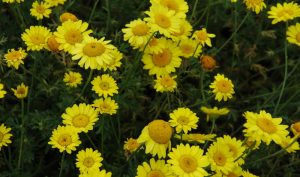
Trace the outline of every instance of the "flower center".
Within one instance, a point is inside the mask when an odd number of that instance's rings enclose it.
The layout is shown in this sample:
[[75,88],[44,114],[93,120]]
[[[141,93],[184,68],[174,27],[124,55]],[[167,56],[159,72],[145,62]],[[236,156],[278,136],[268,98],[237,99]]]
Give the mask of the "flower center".
[[109,104],[105,103],[104,102],[101,106],[101,110],[103,111],[107,111],[106,112],[110,110],[111,110],[111,108]]
[[13,51],[13,52],[8,53],[6,57],[8,59],[6,60],[14,61],[18,61],[18,60],[23,57],[22,56],[21,52],[17,51]]
[[43,14],[45,11],[45,10],[44,6],[40,5],[39,4],[36,8],[36,10],[39,14]]
[[283,18],[281,17],[287,18],[291,18],[294,14],[294,12],[292,10],[288,9],[282,9],[282,10],[278,12],[277,16]]
[[155,142],[160,144],[164,144],[168,143],[172,135],[172,129],[169,124],[169,123],[162,120],[155,120],[151,122],[150,122],[148,126],[149,135]]
[[224,80],[221,80],[217,82],[216,85],[217,89],[221,92],[224,93],[228,93],[230,91],[231,87],[228,81]]
[[87,115],[81,114],[79,114],[77,115],[72,118],[72,123],[74,127],[86,127],[88,125],[89,121],[89,117]]
[[154,38],[149,42],[149,46],[156,46],[158,43],[157,39],[155,38]]
[[80,31],[76,29],[70,29],[69,32],[68,30],[64,36],[67,43],[74,45],[76,43],[80,43],[83,39],[83,37]]
[[179,160],[179,166],[187,173],[189,173],[194,172],[197,168],[198,164],[196,159],[192,156],[188,155],[182,155]]
[[183,44],[182,46],[181,44],[181,51],[186,54],[190,54],[194,52],[192,51],[194,51],[192,46],[187,44]]
[[165,87],[172,87],[174,83],[173,79],[169,76],[167,76],[161,80],[161,84]]
[[77,79],[76,76],[72,75],[70,75],[69,79],[69,83],[73,83],[76,82]]
[[104,46],[100,43],[92,42],[93,43],[89,43],[84,46],[83,51],[84,54],[90,57],[94,57],[102,55],[105,51],[106,50]]
[[239,175],[234,174],[236,173],[230,172],[229,172],[226,177],[239,177]]
[[21,95],[25,94],[26,90],[25,92],[25,88],[22,87],[17,89],[17,94],[23,94]]
[[201,41],[205,41],[207,38],[207,33],[203,31],[198,31],[196,34],[198,39]]
[[187,125],[189,122],[189,118],[185,116],[180,116],[177,120],[178,123],[182,125]]
[[165,1],[161,1],[161,4],[171,10],[175,10],[173,11],[178,12],[178,7],[177,3],[173,0],[163,0]]
[[172,53],[167,49],[163,49],[163,51],[161,53],[155,54],[152,56],[152,60],[154,64],[155,65],[159,67],[164,67],[170,63],[172,57]]
[[137,36],[143,36],[147,34],[150,29],[146,24],[142,23],[143,24],[139,24],[133,27],[132,30],[133,34]]
[[169,18],[163,14],[156,14],[154,18],[155,19],[155,23],[161,27],[164,28],[169,28],[171,26],[171,22]]
[[71,144],[72,143],[72,139],[71,135],[67,134],[64,134],[60,135],[60,136],[58,140],[58,144],[60,144],[60,145],[65,147]]
[[296,132],[300,133],[300,122],[295,122],[297,123],[293,124],[293,130],[294,128]]
[[4,137],[4,135],[1,131],[0,133],[0,143],[1,143]]
[[47,44],[50,49],[50,50],[54,51],[58,51],[59,49],[58,50],[59,44],[56,39],[54,35],[52,35],[52,36],[48,38],[47,43]]
[[226,160],[227,160],[225,155],[221,152],[217,151],[217,153],[216,151],[213,157],[213,159],[218,166],[224,166],[226,164]]
[[93,166],[95,162],[93,158],[91,157],[86,157],[83,162],[84,165],[89,168]]
[[38,45],[46,43],[45,42],[45,37],[41,35],[35,34],[36,35],[32,35],[30,38],[33,44]]
[[159,170],[154,170],[150,171],[147,175],[147,177],[164,177],[164,174]]
[[262,130],[267,133],[270,134],[272,134],[276,132],[277,131],[276,127],[271,120],[270,120],[266,118],[258,118],[256,121],[257,126]]
[[99,87],[103,90],[107,90],[111,87],[109,87],[109,83],[107,82],[106,82],[102,81],[104,82],[100,82]]
[[299,44],[300,42],[300,32],[298,32],[296,36],[296,40]]

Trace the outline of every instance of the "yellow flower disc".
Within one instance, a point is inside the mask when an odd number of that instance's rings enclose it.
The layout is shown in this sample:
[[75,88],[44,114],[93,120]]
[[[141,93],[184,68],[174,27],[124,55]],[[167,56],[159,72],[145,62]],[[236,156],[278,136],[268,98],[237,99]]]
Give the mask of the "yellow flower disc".
[[171,22],[170,19],[163,14],[156,14],[154,18],[155,18],[155,20],[156,24],[163,28],[169,28],[171,26]]
[[65,37],[66,42],[73,45],[76,43],[80,43],[83,39],[83,37],[80,31],[79,30],[75,30],[73,29],[68,31],[67,31],[64,37]]
[[102,55],[105,51],[105,47],[100,43],[97,43],[94,42],[86,44],[83,48],[83,53],[88,56],[90,57],[94,57]]
[[81,114],[78,115],[74,117],[73,116],[72,122],[74,127],[85,127],[89,124],[90,120],[89,122],[89,117],[85,115]]
[[160,144],[167,144],[170,139],[172,135],[172,129],[168,123],[162,120],[155,120],[150,123],[149,122],[148,128],[150,137],[156,142]]
[[159,170],[154,170],[150,171],[147,175],[147,177],[164,177],[164,174]]
[[213,159],[218,166],[224,166],[225,165],[227,160],[225,155],[221,152],[218,151],[214,154]]
[[198,164],[196,159],[190,155],[182,155],[179,160],[179,165],[186,173],[190,173],[196,170],[198,166]]
[[132,29],[132,33],[137,36],[143,36],[147,34],[149,32],[150,28],[149,29],[148,25],[142,23],[140,24],[139,24],[133,27]]
[[172,56],[172,54],[168,49],[164,49],[161,53],[155,54],[153,55],[152,60],[154,64],[155,65],[159,67],[163,67],[169,64],[171,60]]
[[60,145],[65,147],[71,144],[72,142],[72,137],[68,134],[64,134],[60,135],[60,136],[58,140],[58,144],[60,144]]
[[272,121],[268,119],[264,118],[258,118],[256,121],[257,126],[262,130],[265,132],[270,133],[268,134],[272,134],[276,132],[277,130]]
[[91,157],[86,157],[83,162],[83,166],[84,165],[89,168],[93,166],[95,162],[93,158]]

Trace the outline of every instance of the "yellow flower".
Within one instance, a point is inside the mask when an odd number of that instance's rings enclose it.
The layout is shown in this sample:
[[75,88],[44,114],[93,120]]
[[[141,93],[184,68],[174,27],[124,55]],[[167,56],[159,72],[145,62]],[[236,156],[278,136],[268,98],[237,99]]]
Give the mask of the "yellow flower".
[[78,72],[74,72],[70,71],[67,73],[65,73],[63,81],[65,82],[67,86],[74,87],[76,87],[81,84],[82,80],[82,77],[80,73]]
[[175,127],[177,133],[180,133],[182,130],[185,134],[192,129],[196,129],[198,126],[197,124],[199,119],[195,113],[193,112],[188,108],[179,108],[175,110],[169,115],[171,119],[169,121],[171,126],[174,127]]
[[226,174],[221,173],[223,172],[218,172],[212,176],[210,177],[242,177],[242,175],[243,171],[241,167],[237,165],[235,165],[235,167]]
[[287,34],[286,32],[288,42],[293,43],[291,44],[295,44],[299,46],[300,46],[300,23],[296,23],[296,25],[289,26],[287,30]]
[[113,45],[109,44],[111,42],[109,41],[105,41],[104,37],[99,40],[89,36],[86,36],[81,43],[76,43],[75,47],[69,52],[73,55],[72,60],[79,60],[79,66],[83,67],[86,69],[90,68],[93,69],[100,69],[101,66],[102,68],[104,64],[108,64],[113,61],[113,57],[112,53],[115,48]]
[[113,95],[118,93],[118,87],[114,78],[107,74],[103,74],[103,75],[95,77],[92,82],[91,82],[93,86],[92,89],[94,91],[100,96],[103,96],[105,98],[109,96],[113,96]]
[[213,83],[210,84],[210,88],[214,90],[211,91],[215,94],[215,100],[218,100],[220,102],[222,100],[227,101],[227,100],[232,98],[234,96],[231,96],[235,93],[234,89],[234,85],[233,85],[231,80],[227,78],[222,74],[218,74],[213,78],[215,79]]
[[50,145],[52,145],[52,148],[58,148],[60,152],[64,152],[65,151],[70,154],[71,154],[72,151],[76,151],[76,147],[80,145],[81,143],[78,133],[75,129],[74,127],[68,126],[67,127],[63,126],[58,126],[56,130],[55,128],[52,132],[52,134],[49,142],[47,143]]
[[175,138],[180,139],[184,141],[193,142],[201,143],[202,144],[206,142],[207,141],[212,141],[214,140],[212,139],[216,137],[216,134],[203,134],[195,133],[191,133],[189,134],[175,135]]
[[[164,47],[165,47],[165,42],[167,39],[162,37],[160,38],[152,37],[152,38],[147,46],[146,45],[145,53],[150,54],[155,54],[160,53],[162,52]],[[143,47],[140,47],[139,49],[141,52],[144,48],[144,45]]]
[[32,5],[32,8],[30,10],[30,14],[35,17],[36,17],[37,20],[40,20],[44,18],[44,17],[49,18],[49,16],[51,13],[50,5],[46,3],[42,2],[35,1]]
[[299,144],[296,139],[299,137],[296,137],[296,136],[292,138],[289,136],[283,138],[282,139],[279,145],[289,153],[294,153],[299,150],[300,150]]
[[58,52],[60,51],[59,46],[59,44],[56,39],[55,35],[52,35],[48,38],[47,43],[46,49],[47,49],[53,52]]
[[175,14],[175,11],[169,9],[159,4],[154,4],[150,7],[150,11],[146,11],[145,13],[150,17],[145,18],[145,21],[147,21],[151,29],[151,32],[157,32],[157,31],[167,37],[171,37],[171,34],[179,32],[179,26],[180,20],[179,16]]
[[62,23],[66,21],[70,20],[74,22],[78,21],[78,19],[74,14],[67,12],[66,12],[61,15],[60,16],[60,20]]
[[123,28],[122,31],[124,34],[124,40],[129,42],[130,45],[135,49],[145,46],[148,41],[150,38],[152,33],[150,32],[150,28],[148,24],[140,19],[139,19],[131,21],[129,24],[124,25],[128,28]]
[[282,21],[286,21],[291,20],[295,18],[300,17],[300,7],[297,3],[291,2],[287,3],[287,2],[282,3],[284,4],[277,3],[277,6],[272,6],[270,11],[268,11],[268,17],[269,19],[273,19],[272,24],[275,24]]
[[41,26],[30,26],[30,28],[25,30],[26,31],[22,33],[22,39],[25,43],[27,46],[27,50],[38,51],[39,51],[46,47],[48,38],[51,36],[50,30],[45,27]]
[[11,139],[12,135],[11,132],[10,134],[11,128],[6,127],[3,123],[0,126],[0,150],[1,152],[1,148],[4,146],[9,146],[7,145],[12,143]]
[[173,132],[171,127],[168,122],[163,121],[158,119],[151,122],[146,126],[144,127],[140,136],[138,137],[137,142],[140,144],[145,144],[146,148],[145,152],[148,154],[149,152],[153,156],[157,155],[159,157],[157,158],[162,158],[166,157],[166,152],[169,147],[170,150],[171,146],[171,142],[170,140]]
[[132,153],[136,151],[140,146],[140,145],[137,140],[138,139],[128,138],[130,139],[126,138],[128,139],[124,142],[124,147],[123,147],[126,152]]
[[161,5],[165,7],[169,10],[171,10],[175,11],[175,15],[179,16],[181,18],[186,18],[186,13],[187,13],[189,8],[187,2],[184,0],[150,0],[151,4],[154,5],[157,3],[159,3]]
[[2,0],[2,2],[7,3],[20,3],[25,1],[23,0]]
[[111,177],[112,175],[112,173],[110,172],[106,172],[106,170],[101,170],[101,171],[98,169],[94,169],[96,170],[91,170],[91,171],[87,173],[88,172],[84,173],[82,173],[78,176],[81,177]]
[[211,42],[211,38],[213,38],[217,36],[214,34],[208,33],[206,29],[207,28],[203,28],[200,30],[198,30],[194,32],[193,37],[194,38],[198,40],[202,46],[205,46],[205,44],[210,47],[212,46]]
[[0,98],[4,98],[5,94],[8,93],[4,90],[4,86],[1,82],[0,84]]
[[184,58],[189,58],[193,56],[194,57],[198,57],[202,51],[202,46],[200,45],[199,44],[196,40],[190,39],[182,39],[179,44],[179,46],[178,46],[181,52],[181,56],[186,57]]
[[208,149],[206,154],[211,165],[211,170],[216,172],[219,173],[227,174],[231,171],[232,171],[235,166],[234,159],[230,150],[228,146],[224,146],[224,144],[220,142],[217,141],[210,145]]
[[262,12],[262,9],[266,7],[266,3],[265,5],[264,0],[244,0],[245,5],[246,3],[247,9],[248,9],[256,13],[257,15],[261,10]]
[[145,53],[142,59],[142,61],[144,64],[144,69],[149,70],[149,74],[152,75],[156,75],[158,76],[170,74],[170,73],[175,72],[175,68],[178,68],[181,64],[180,52],[177,46],[172,41],[164,39],[166,40],[164,40],[159,41],[163,43],[164,47],[163,47],[161,52],[149,54]]
[[206,119],[207,117],[207,121],[211,119],[215,119],[219,117],[219,116],[226,115],[230,112],[230,110],[226,108],[222,108],[220,109],[216,107],[211,108],[203,106],[200,107],[202,108],[200,108],[202,112],[203,112],[207,115]]
[[260,177],[251,173],[247,170],[245,171],[243,171],[242,174],[243,177]]
[[52,7],[60,5],[58,4],[63,5],[64,4],[66,0],[43,0],[51,6]]
[[202,68],[206,71],[211,71],[215,69],[217,65],[216,60],[212,57],[207,55],[203,55],[202,57],[201,55],[200,61]]
[[27,54],[22,48],[17,49],[19,50],[11,49],[9,49],[7,53],[4,56],[6,62],[9,68],[10,67],[15,67],[13,68],[18,69],[20,64],[24,64],[23,60],[26,58]]
[[122,63],[121,62],[122,57],[123,59],[123,54],[120,52],[119,52],[117,48],[114,48],[111,53],[112,55],[112,61],[106,64],[107,63],[103,63],[103,66],[100,68],[104,70],[104,71],[108,70],[112,71],[116,71],[118,67],[119,68],[120,67]]
[[102,163],[101,163],[103,159],[101,156],[101,153],[96,150],[95,151],[91,148],[87,148],[84,150],[82,150],[77,153],[76,158],[76,166],[80,171],[82,173],[89,172],[95,169],[99,169],[102,165]]
[[88,23],[84,22],[81,21],[81,20],[74,22],[70,20],[69,20],[65,22],[60,26],[58,26],[57,31],[53,33],[56,37],[57,42],[60,44],[59,47],[60,50],[63,50],[67,52],[71,52],[75,47],[75,44],[80,43],[82,42],[84,38],[88,36],[88,35],[93,32],[90,30],[88,30]]
[[182,177],[202,177],[210,175],[205,171],[204,167],[207,167],[209,164],[207,157],[203,155],[203,150],[201,149],[197,146],[191,146],[188,144],[185,145],[181,144],[176,146],[176,148],[172,148],[172,150],[168,155],[170,159],[168,160],[168,164],[171,164],[171,169],[175,175]]
[[102,114],[107,114],[111,115],[116,114],[118,107],[118,103],[115,102],[115,100],[113,100],[109,97],[103,99],[102,98],[94,100],[93,107],[95,107],[97,111],[98,111]]
[[290,128],[291,128],[291,132],[292,131],[294,135],[300,137],[300,121],[297,121],[299,122],[294,122],[296,123],[292,124]]
[[15,96],[19,99],[22,99],[27,97],[28,91],[28,86],[24,85],[24,83],[20,83],[22,84],[18,85],[16,89],[12,88],[12,92],[13,91]]
[[78,105],[75,104],[71,107],[66,108],[65,113],[63,113],[61,117],[63,118],[63,124],[68,125],[74,127],[74,128],[78,133],[83,132],[87,133],[89,130],[93,130],[93,127],[96,121],[98,121],[98,114],[96,110],[91,106],[84,103],[82,103]]
[[246,137],[250,137],[253,140],[258,141],[262,141],[269,145],[271,141],[273,141],[278,144],[280,144],[282,138],[286,137],[288,135],[288,131],[286,130],[288,126],[286,125],[281,125],[280,123],[282,122],[282,118],[272,118],[271,114],[270,114],[263,110],[262,109],[259,113],[259,114],[252,112],[247,111],[242,115],[246,118],[247,122],[244,125],[245,129],[242,131],[244,132]]
[[181,40],[186,39],[190,36],[193,29],[191,24],[185,19],[180,19],[179,26],[179,31],[177,32],[172,32],[171,35],[172,35],[171,37],[174,41],[178,41]]
[[134,177],[173,177],[173,175],[169,168],[171,167],[167,164],[165,164],[165,160],[157,160],[156,162],[154,158],[151,158],[149,163],[143,162],[143,164],[138,166],[137,169],[137,175]]
[[177,82],[175,80],[177,76],[164,75],[162,76],[157,76],[157,80],[156,78],[154,87],[155,88],[157,92],[174,92],[174,91],[177,87]]

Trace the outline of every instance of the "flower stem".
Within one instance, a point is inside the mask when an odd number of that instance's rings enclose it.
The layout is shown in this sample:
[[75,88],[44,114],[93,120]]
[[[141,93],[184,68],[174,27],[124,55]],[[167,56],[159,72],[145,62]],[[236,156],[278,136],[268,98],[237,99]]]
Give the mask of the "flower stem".
[[21,131],[20,143],[19,152],[18,161],[17,165],[17,169],[18,169],[21,175],[21,171],[22,157],[23,144],[24,140],[24,114],[25,110],[24,103],[24,99],[22,99],[21,102],[21,107],[22,111],[21,116],[21,127],[20,125]]
[[195,0],[195,1],[192,12],[191,17],[190,15],[190,20],[194,20],[192,19],[194,18],[197,7],[198,3],[199,0]]
[[61,177],[62,173],[63,165],[65,156],[65,152],[63,152],[61,159],[60,166],[59,177]]
[[95,70],[91,69],[87,80],[82,90],[81,91],[79,97],[78,95],[74,101],[72,101],[72,105],[83,95],[87,87],[90,82],[93,75],[93,71]]
[[[209,134],[213,134],[212,133],[215,127],[215,122],[216,120],[215,117],[212,121],[212,126]],[[206,149],[206,147],[208,143],[208,142],[207,140],[203,148],[204,149]]]
[[95,11],[96,8],[98,3],[99,3],[99,0],[96,0],[93,6],[92,11],[89,17],[88,22],[89,23],[90,23],[94,15]]

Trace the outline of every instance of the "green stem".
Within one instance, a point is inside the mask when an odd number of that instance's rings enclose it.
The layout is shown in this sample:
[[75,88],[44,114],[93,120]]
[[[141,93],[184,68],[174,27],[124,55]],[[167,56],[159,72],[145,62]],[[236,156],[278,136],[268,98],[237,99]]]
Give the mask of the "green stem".
[[198,3],[199,0],[195,0],[195,1],[192,12],[190,19],[190,21],[194,19],[192,18],[194,18],[197,7]]
[[[280,103],[283,93],[284,92],[287,79],[288,73],[288,59],[287,44],[287,40],[285,39],[284,53],[285,59],[285,65],[284,76],[284,80],[283,80],[281,89],[278,100],[275,107],[274,111],[274,115],[276,115],[278,107]],[[286,30],[288,27],[288,23],[286,23]]]
[[214,55],[215,55],[221,51],[233,38],[244,23],[249,15],[250,15],[250,10],[243,19],[239,25],[232,34],[223,44],[215,53]]
[[72,101],[72,105],[83,95],[87,87],[91,80],[93,75],[93,71],[95,70],[91,69],[87,80],[82,90],[81,91],[79,97],[78,95],[74,101]]
[[[33,54],[32,56],[31,54],[32,59],[33,57],[33,63],[34,61],[33,66],[33,71],[30,73],[32,77],[31,78],[31,83],[29,88],[29,92],[27,98],[28,96],[27,103],[27,112],[29,112],[31,100],[31,95],[33,90],[34,80],[35,76],[36,78],[35,74],[37,63],[36,59]],[[23,71],[26,72],[26,70]]]
[[88,22],[89,23],[90,23],[94,15],[95,11],[96,8],[98,3],[99,3],[99,0],[96,0],[93,6],[92,11],[89,17]]
[[65,152],[63,152],[61,159],[60,166],[59,177],[61,177],[62,173],[63,165],[65,156]]
[[[212,133],[215,127],[215,123],[216,119],[214,118],[212,121],[212,126],[209,134],[213,134]],[[208,141],[206,141],[206,143],[204,145],[203,149],[207,149],[206,148],[208,144]]]
[[97,147],[94,143],[90,137],[86,132],[85,134],[86,136],[92,145],[95,150],[97,149]]
[[117,142],[117,143],[120,148],[120,140],[118,136],[115,128],[113,122],[113,120],[110,116],[109,120],[110,118],[111,128],[112,130]]
[[110,26],[111,20],[111,16],[110,9],[109,0],[105,0],[106,8],[107,12],[106,27],[106,35],[108,33]]
[[21,172],[20,169],[21,171],[22,157],[23,144],[24,140],[24,114],[25,110],[24,103],[24,99],[22,99],[21,102],[21,107],[22,111],[21,116],[21,127],[20,125],[21,130],[20,145],[19,150],[19,154],[18,159],[17,168],[19,171],[20,172]]

